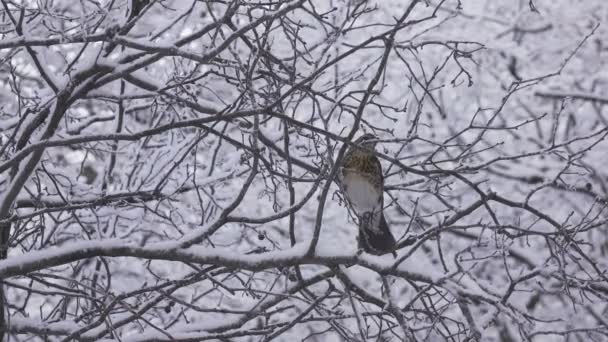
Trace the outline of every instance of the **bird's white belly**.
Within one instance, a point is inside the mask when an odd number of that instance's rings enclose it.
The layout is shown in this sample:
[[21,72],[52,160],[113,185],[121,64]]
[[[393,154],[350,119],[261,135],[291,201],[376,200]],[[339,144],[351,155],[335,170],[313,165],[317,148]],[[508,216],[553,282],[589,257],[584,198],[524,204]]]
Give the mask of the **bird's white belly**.
[[374,188],[372,184],[358,173],[354,172],[345,172],[344,182],[345,192],[351,205],[357,214],[376,212],[381,210],[381,197],[382,195],[379,189]]

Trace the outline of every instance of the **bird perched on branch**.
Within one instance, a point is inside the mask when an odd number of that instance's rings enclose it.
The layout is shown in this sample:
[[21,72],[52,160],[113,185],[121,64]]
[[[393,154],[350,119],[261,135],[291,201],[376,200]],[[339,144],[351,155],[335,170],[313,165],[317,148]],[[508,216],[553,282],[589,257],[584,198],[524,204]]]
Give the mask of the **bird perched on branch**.
[[395,256],[396,241],[389,228],[383,213],[383,199],[384,181],[380,162],[374,152],[378,138],[372,134],[365,134],[354,142],[355,145],[349,148],[344,157],[342,167],[342,189],[359,222],[359,235],[358,240],[359,248],[370,254],[381,255],[391,252]]

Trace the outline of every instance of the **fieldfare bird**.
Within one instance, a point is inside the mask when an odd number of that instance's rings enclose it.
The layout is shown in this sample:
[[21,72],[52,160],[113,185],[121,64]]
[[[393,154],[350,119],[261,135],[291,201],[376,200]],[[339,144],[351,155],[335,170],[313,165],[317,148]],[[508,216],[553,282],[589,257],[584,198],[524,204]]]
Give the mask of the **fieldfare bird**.
[[359,248],[370,254],[381,255],[391,252],[395,256],[396,241],[389,228],[383,213],[383,199],[384,181],[380,162],[374,151],[378,138],[372,134],[365,134],[354,142],[355,145],[350,147],[344,157],[342,167],[342,189],[359,222],[359,231],[358,242]]

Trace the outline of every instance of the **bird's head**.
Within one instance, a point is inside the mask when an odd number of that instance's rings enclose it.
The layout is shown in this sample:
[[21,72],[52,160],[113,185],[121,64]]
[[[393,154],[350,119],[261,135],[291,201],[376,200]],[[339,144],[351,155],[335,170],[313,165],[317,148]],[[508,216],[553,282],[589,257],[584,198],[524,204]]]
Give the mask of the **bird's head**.
[[365,134],[358,138],[354,143],[359,146],[365,148],[370,149],[374,149],[378,141],[378,137],[373,134],[369,133],[365,133]]

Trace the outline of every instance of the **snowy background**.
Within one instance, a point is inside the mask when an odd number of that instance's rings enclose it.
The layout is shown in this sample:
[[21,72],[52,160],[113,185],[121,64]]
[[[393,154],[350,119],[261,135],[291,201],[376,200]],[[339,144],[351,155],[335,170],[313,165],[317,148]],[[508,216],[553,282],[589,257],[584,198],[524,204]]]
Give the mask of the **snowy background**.
[[[1,340],[10,341],[500,341],[608,341],[608,173],[602,167],[608,163],[608,3],[602,0],[409,0],[179,1],[175,0],[97,1],[2,1],[0,14],[0,277],[2,281]],[[339,167],[341,151],[363,133],[376,133],[385,182],[385,216],[400,245],[397,258],[357,253],[357,227],[331,175]]]

